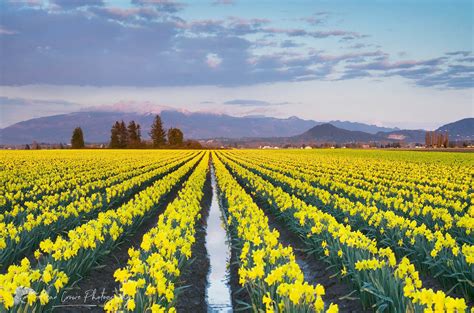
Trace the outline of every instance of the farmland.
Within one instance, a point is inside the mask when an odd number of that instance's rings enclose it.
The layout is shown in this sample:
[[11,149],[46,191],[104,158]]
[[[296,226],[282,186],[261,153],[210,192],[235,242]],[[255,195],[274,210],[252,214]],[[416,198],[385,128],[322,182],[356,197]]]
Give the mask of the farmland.
[[[115,312],[200,312],[206,310],[206,287],[210,268],[205,243],[215,238],[206,232],[211,199],[217,200],[223,228],[231,247],[229,254],[227,279],[233,309],[257,312],[466,312],[471,310],[474,299],[474,159],[471,153],[421,153],[410,151],[340,150],[229,150],[207,151],[181,150],[120,150],[1,151],[0,228],[0,312],[61,312],[70,309]],[[93,302],[73,301],[64,294],[95,287],[108,289],[109,295]]]

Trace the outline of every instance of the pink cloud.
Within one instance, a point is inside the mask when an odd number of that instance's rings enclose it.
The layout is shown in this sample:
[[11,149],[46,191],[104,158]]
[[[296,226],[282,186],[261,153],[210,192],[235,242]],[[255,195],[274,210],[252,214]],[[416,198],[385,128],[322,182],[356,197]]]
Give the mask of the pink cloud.
[[216,54],[208,54],[206,57],[206,64],[211,68],[215,68],[219,67],[219,66],[222,62],[222,58],[221,58]]
[[10,30],[5,28],[1,26],[0,27],[0,35],[13,35],[19,33],[16,31]]

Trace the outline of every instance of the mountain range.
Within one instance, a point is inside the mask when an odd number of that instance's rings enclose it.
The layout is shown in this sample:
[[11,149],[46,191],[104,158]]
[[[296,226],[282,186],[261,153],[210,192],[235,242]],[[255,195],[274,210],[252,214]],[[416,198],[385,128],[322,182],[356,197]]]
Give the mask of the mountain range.
[[[236,117],[222,114],[204,113],[187,113],[171,110],[165,110],[160,112],[165,128],[174,127],[182,129],[187,139],[238,138],[286,138],[290,140],[303,140],[316,139],[320,141],[347,142],[389,141],[424,142],[425,130],[401,130],[397,128],[389,128],[355,122],[343,121],[320,122],[312,120],[305,120],[297,117],[279,118],[260,116],[254,116]],[[142,126],[142,137],[147,139],[149,130],[155,116],[151,113],[133,113],[113,111],[90,111],[57,115],[32,119],[17,123],[0,130],[0,144],[26,144],[34,141],[48,143],[69,142],[72,130],[79,125],[83,130],[86,142],[93,143],[105,143],[109,141],[111,127],[116,120],[123,120],[127,122],[133,120]],[[446,130],[460,140],[474,138],[474,117],[440,127],[440,130]]]
[[424,143],[426,130],[401,130],[386,132],[377,132],[376,134],[372,134],[360,131],[349,131],[344,129],[338,128],[331,124],[324,124],[316,126],[302,134],[292,138],[302,141],[332,142],[339,143],[351,143],[360,142],[364,143],[375,142],[393,142],[402,141],[406,143]]
[[[375,134],[359,131],[351,131],[339,128],[330,123],[321,125],[318,125],[297,136],[290,137],[291,141],[302,142],[314,141],[323,142],[348,143],[353,142],[392,142],[401,141],[409,143],[424,143],[426,130],[400,130],[385,132],[378,132]],[[455,122],[444,125],[435,130],[438,132],[448,132],[451,141],[460,141],[467,140],[469,141],[474,139],[474,118],[467,118]]]
[[[133,120],[141,125],[143,138],[148,138],[148,133],[155,115],[151,113],[133,113],[113,111],[87,111],[36,118],[17,123],[0,130],[0,144],[25,144],[33,141],[49,143],[69,142],[72,129],[79,126],[83,129],[86,141],[95,143],[108,142],[110,134],[110,128],[116,120],[123,120],[127,122]],[[194,139],[258,137],[285,137],[300,134],[312,127],[324,123],[311,120],[306,120],[295,117],[291,117],[284,119],[261,116],[254,116],[236,117],[222,114],[202,113],[187,113],[171,110],[165,110],[160,113],[165,128],[176,127],[182,129],[186,137]],[[393,131],[397,129],[346,121],[332,121],[336,126],[351,130],[363,130],[374,134],[381,131]]]

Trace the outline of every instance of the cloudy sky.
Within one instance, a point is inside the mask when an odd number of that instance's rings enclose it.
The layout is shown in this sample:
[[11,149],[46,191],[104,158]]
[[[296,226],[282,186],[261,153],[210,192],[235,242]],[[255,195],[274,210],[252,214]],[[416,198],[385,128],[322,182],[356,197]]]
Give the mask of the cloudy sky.
[[468,0],[334,1],[167,0],[0,0],[0,128],[33,117],[100,108],[148,112],[168,108],[240,115],[294,116],[322,121],[339,119],[410,128],[435,128],[444,123],[474,115],[473,2]]

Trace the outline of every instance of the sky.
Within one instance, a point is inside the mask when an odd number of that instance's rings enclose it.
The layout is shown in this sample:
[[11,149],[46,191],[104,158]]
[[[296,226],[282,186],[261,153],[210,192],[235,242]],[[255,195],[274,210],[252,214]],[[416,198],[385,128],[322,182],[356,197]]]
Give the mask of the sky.
[[176,109],[188,112],[204,111],[238,116],[263,115],[284,118],[292,116],[320,121],[347,120],[392,127],[434,129],[446,123],[474,115],[473,1],[409,0],[284,1],[210,0],[0,0],[0,128],[31,118],[87,110],[112,110],[146,112],[158,112],[163,109]]

